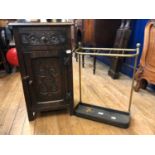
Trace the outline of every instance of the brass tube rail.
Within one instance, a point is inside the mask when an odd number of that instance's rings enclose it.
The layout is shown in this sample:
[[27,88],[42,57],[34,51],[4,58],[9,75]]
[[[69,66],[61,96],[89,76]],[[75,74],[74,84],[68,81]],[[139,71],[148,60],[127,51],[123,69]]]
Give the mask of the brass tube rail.
[[130,52],[134,51],[133,52],[137,50],[135,49],[130,49],[116,48],[93,48],[85,47],[81,47],[82,49],[87,50],[104,50],[117,51],[132,51]]
[[[97,56],[101,56],[116,57],[134,57],[138,55],[139,55],[139,50],[135,49],[127,49],[111,48],[91,48],[79,47],[79,48],[75,50],[75,54],[76,53],[80,55],[86,55]],[[101,53],[100,51],[108,51],[112,52],[116,51],[114,52],[118,51],[122,51],[122,53],[103,53],[103,52]],[[93,52],[86,52],[88,51],[81,52],[84,50],[89,50],[96,51],[92,53]],[[135,52],[137,53],[127,54],[129,53],[125,54],[124,52]],[[138,43],[137,46],[140,46]],[[97,52],[98,51],[100,52]]]

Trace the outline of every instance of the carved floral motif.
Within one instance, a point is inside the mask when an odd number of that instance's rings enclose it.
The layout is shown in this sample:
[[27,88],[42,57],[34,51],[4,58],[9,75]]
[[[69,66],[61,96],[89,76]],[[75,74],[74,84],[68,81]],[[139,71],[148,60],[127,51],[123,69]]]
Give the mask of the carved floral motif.
[[59,82],[59,78],[58,77],[60,76],[58,71],[56,70],[56,66],[55,66],[52,64],[50,59],[49,58],[46,62],[45,59],[43,62],[40,58],[40,60],[37,60],[36,64],[35,62],[35,69],[37,66],[36,73],[36,80],[37,88],[40,95],[47,96],[52,96],[53,93],[57,93],[59,90],[59,85],[58,87]]
[[66,42],[65,33],[60,31],[61,32],[57,31],[44,32],[36,31],[38,32],[34,32],[22,34],[22,38],[21,39],[23,44],[36,45],[53,45],[64,44]]

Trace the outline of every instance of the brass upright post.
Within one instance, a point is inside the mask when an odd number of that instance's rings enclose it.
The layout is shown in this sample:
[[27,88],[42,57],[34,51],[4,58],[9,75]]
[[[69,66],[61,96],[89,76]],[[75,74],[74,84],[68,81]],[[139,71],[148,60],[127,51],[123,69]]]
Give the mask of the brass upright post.
[[82,101],[82,95],[81,90],[82,92],[81,87],[81,55],[79,53],[78,57],[79,55],[79,94],[80,104]]
[[135,58],[134,67],[133,74],[131,87],[130,94],[129,104],[128,111],[130,113],[132,101],[133,94],[134,86],[134,81],[136,69],[138,59],[139,49],[140,51],[139,47],[140,49],[140,45],[138,42],[136,45],[137,56],[136,54]]

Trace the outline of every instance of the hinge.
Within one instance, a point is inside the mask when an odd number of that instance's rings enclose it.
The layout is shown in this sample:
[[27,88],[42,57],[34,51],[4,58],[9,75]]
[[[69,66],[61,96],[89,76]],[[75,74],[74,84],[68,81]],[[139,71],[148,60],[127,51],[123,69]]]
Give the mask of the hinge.
[[30,78],[29,76],[24,76],[22,79],[22,80],[27,81],[30,86],[33,82]]
[[66,95],[66,99],[70,99],[71,95],[71,92],[67,92]]
[[65,57],[64,58],[64,65],[68,65],[70,58],[69,56]]
[[26,80],[27,80],[31,77],[28,76],[25,76],[21,79]]

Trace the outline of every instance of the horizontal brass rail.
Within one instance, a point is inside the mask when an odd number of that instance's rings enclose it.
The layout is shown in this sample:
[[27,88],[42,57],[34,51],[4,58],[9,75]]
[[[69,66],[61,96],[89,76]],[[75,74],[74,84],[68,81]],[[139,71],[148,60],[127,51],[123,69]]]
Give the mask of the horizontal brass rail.
[[121,51],[134,52],[137,50],[135,49],[130,49],[116,48],[94,48],[84,47],[80,47],[81,49],[86,50],[101,50],[108,51],[106,50],[113,51]]
[[81,55],[87,55],[98,56],[102,56],[115,57],[134,57],[138,55],[138,53],[134,54],[118,54],[104,53],[95,53],[97,52],[93,53],[81,52],[74,51],[78,54]]
[[[75,53],[76,53],[80,55],[86,55],[97,56],[101,56],[116,57],[137,57],[135,56],[139,55],[139,50],[135,49],[126,49],[110,48],[86,48],[82,47],[77,49],[76,48]],[[101,52],[103,53],[96,52],[96,50],[104,51],[108,51],[109,50],[111,52],[117,51],[130,52],[137,52],[135,53],[131,53],[133,54],[129,53],[131,54],[125,53],[105,53]],[[88,50],[94,50],[94,52],[90,52],[84,51],[82,51],[87,49]]]

